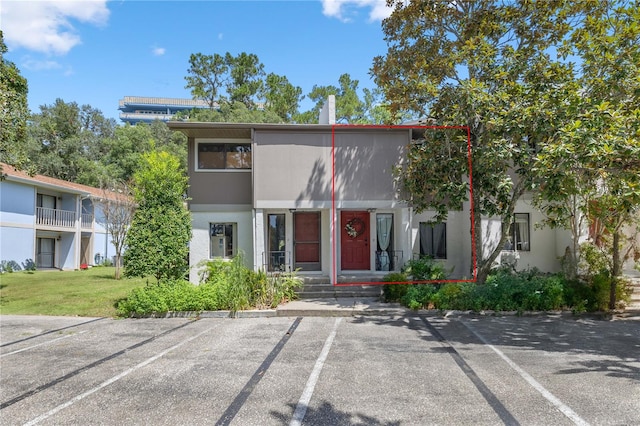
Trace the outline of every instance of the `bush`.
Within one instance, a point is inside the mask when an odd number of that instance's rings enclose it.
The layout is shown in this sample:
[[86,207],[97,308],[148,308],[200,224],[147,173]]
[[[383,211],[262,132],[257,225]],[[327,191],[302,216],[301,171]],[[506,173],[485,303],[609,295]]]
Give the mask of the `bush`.
[[[391,284],[383,286],[383,296],[385,301],[390,302],[399,302],[412,309],[417,309],[429,306],[432,297],[436,290],[439,286],[431,284]],[[442,264],[433,260],[432,258],[424,256],[418,259],[413,259],[408,261],[401,272],[394,272],[389,274],[384,277],[383,281],[392,282],[415,281],[421,281],[426,280],[431,281],[442,280],[446,279],[447,274]]]
[[230,261],[216,260],[205,262],[204,267],[200,274],[202,280],[200,285],[194,285],[183,280],[165,281],[132,291],[128,298],[118,304],[118,312],[123,316],[164,313],[174,311],[229,310],[234,311],[252,308],[273,308],[285,301],[295,299],[296,289],[302,286],[302,279],[298,277],[296,271],[292,272],[268,275],[262,271],[255,272],[244,265],[244,257],[241,252]]
[[4,272],[10,273],[20,271],[21,269],[20,265],[15,261],[11,260],[12,261],[8,261],[2,260],[4,261],[0,261],[0,273],[6,273]]

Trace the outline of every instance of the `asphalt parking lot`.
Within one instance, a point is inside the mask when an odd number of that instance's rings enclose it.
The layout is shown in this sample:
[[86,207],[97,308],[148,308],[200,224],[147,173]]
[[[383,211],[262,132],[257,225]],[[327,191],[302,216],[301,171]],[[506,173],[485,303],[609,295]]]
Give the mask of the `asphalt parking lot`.
[[541,315],[531,317],[455,315],[450,316],[406,314],[336,318],[304,317],[109,320],[105,319],[23,316],[0,316],[0,422],[4,425],[138,425],[214,424],[225,425],[485,425],[508,424],[535,425],[640,425],[640,320],[603,320]]

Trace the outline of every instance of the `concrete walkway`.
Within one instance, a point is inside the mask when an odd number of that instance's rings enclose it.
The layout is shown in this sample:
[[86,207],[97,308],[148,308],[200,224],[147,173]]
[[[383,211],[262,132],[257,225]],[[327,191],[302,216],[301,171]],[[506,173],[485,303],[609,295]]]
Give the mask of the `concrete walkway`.
[[339,317],[359,315],[378,315],[382,314],[389,315],[395,314],[400,315],[404,314],[409,310],[397,303],[385,303],[380,301],[379,298],[346,298],[305,299],[293,301],[287,303],[280,306],[276,309],[277,316],[312,316]]

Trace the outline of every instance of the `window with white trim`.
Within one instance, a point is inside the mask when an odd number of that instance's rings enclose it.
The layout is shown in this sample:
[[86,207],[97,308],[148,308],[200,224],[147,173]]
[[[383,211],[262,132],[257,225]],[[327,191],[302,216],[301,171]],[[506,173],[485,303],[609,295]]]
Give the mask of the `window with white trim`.
[[434,259],[447,259],[446,238],[446,223],[440,223],[420,222],[419,227],[420,251],[420,256],[428,256]]
[[206,143],[202,142],[197,144],[197,170],[214,170],[237,169],[251,169],[252,165],[251,143]]
[[[530,240],[530,226],[529,213],[515,213],[513,222],[509,225],[507,242],[505,243],[504,250],[530,251],[531,247]],[[507,225],[503,223],[503,229]]]
[[237,230],[237,223],[210,223],[210,258],[232,258],[236,252]]

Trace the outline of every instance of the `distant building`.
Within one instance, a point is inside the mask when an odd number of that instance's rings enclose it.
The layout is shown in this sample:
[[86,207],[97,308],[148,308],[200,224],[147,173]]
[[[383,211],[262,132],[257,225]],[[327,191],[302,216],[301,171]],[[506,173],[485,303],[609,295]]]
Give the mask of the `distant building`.
[[0,272],[7,263],[19,266],[21,262],[24,267],[33,261],[38,269],[54,269],[69,270],[78,269],[83,265],[97,265],[114,258],[115,250],[106,228],[106,221],[103,207],[105,196],[117,201],[118,195],[110,195],[97,188],[40,175],[31,176],[4,163],[0,163],[4,177],[0,182]]
[[195,108],[204,109],[208,109],[210,105],[206,101],[200,100],[173,98],[155,97],[126,96],[119,100],[120,119],[125,123],[135,124],[139,122],[151,123],[155,120],[166,122],[172,119],[177,112],[191,110]]

